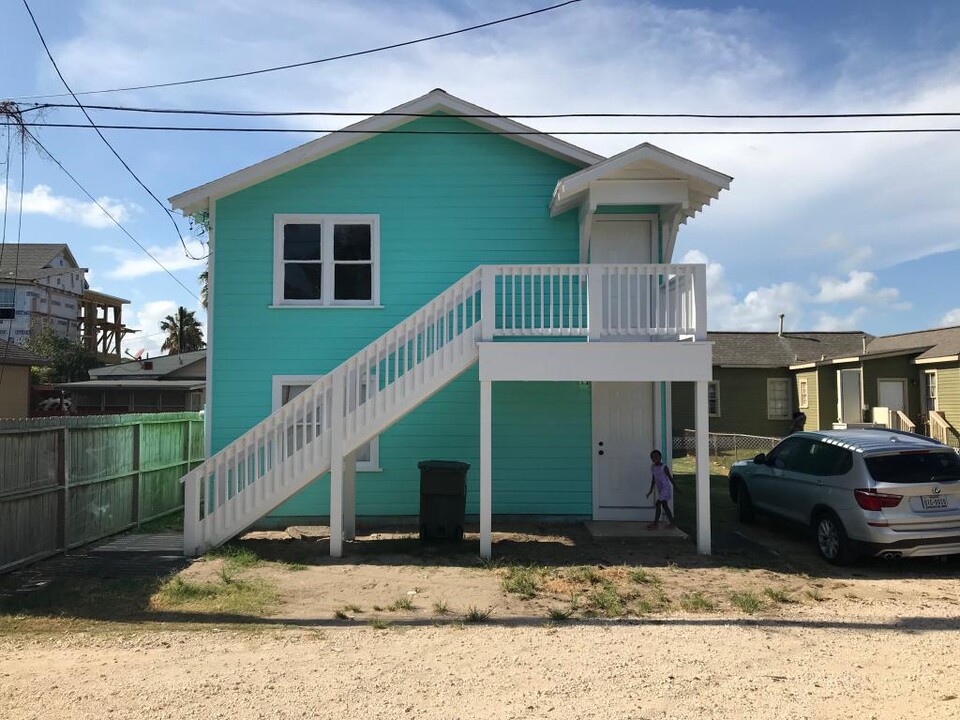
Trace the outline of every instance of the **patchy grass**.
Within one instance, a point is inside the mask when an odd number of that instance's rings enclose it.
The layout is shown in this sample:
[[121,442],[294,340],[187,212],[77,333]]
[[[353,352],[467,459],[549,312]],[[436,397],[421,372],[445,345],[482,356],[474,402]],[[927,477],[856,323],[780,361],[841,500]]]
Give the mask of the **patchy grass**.
[[341,620],[349,620],[350,618],[347,612],[343,609],[335,609],[334,614],[335,618]]
[[433,607],[434,613],[441,616],[445,616],[451,613],[450,609],[448,605],[444,600],[440,599],[433,603]]
[[747,614],[754,614],[763,608],[763,602],[754,593],[747,591],[735,592],[731,594],[730,599],[732,604]]
[[811,599],[817,602],[824,602],[827,598],[816,586],[806,590],[806,595]]
[[389,629],[390,625],[389,621],[386,621],[378,616],[370,619],[370,628],[377,630],[384,630]]
[[660,585],[662,580],[655,574],[642,568],[635,568],[630,571],[629,576],[631,581],[638,584],[651,585]]
[[772,601],[778,604],[794,604],[799,602],[784,590],[771,588],[764,588],[764,595]]
[[297,572],[306,571],[309,566],[303,563],[295,562],[283,562],[282,565],[287,571],[293,572]]
[[33,617],[120,622],[139,619],[150,614],[150,597],[163,585],[164,579],[126,578],[111,579],[91,578],[65,578],[55,579],[38,588],[25,592],[16,592],[0,596],[0,616],[15,617]]
[[604,580],[603,576],[594,568],[589,566],[578,566],[570,569],[567,576],[572,582],[584,584],[593,585],[602,583]]
[[569,609],[565,609],[557,607],[549,608],[548,615],[549,619],[555,622],[564,622],[570,619],[573,615],[573,611]]
[[483,623],[490,619],[491,609],[482,610],[475,606],[470,606],[464,616],[465,622],[472,623]]
[[510,594],[516,594],[524,598],[532,598],[536,596],[539,589],[540,578],[544,571],[540,568],[517,566],[510,566],[506,571],[501,581],[501,585],[504,591]]
[[151,598],[151,603],[154,609],[163,610],[186,610],[201,613],[220,613],[244,615],[262,615],[278,603],[278,595],[275,588],[262,580],[240,580],[232,577],[229,581],[213,582],[197,582],[185,580],[178,575],[163,584]]
[[713,612],[717,610],[717,604],[711,599],[705,596],[701,592],[685,593],[680,599],[680,605],[682,609],[688,612]]
[[264,561],[260,556],[248,548],[235,544],[228,544],[215,549],[205,554],[203,558],[214,559],[221,559],[225,568],[232,572],[236,572],[248,569],[262,565]]
[[588,597],[589,605],[597,612],[607,617],[622,617],[625,613],[624,599],[613,583],[605,582],[595,588]]
[[397,611],[401,610],[410,611],[415,609],[415,606],[411,597],[404,595],[397,598],[391,605],[387,607],[387,610],[392,611]]
[[344,609],[355,614],[363,614],[363,609],[355,603],[351,603],[344,606]]
[[183,532],[183,514],[182,510],[143,523],[133,530],[132,532],[136,534],[149,534],[173,532]]

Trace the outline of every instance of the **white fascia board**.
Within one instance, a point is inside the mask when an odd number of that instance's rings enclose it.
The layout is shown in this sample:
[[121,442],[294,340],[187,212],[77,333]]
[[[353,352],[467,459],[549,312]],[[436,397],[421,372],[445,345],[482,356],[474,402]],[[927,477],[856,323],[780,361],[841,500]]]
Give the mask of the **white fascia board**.
[[607,205],[679,205],[684,208],[688,207],[689,199],[687,180],[610,180],[602,179],[589,183],[590,207],[597,207]]
[[455,115],[483,115],[488,117],[463,119],[485,129],[501,132],[534,132],[538,134],[508,136],[513,140],[581,166],[589,166],[604,160],[601,156],[470,103],[440,90],[434,90],[425,95],[390,109],[384,114],[372,116],[341,129],[350,132],[334,132],[258,163],[169,198],[172,208],[180,210],[186,216],[206,210],[210,199],[220,198],[354,145],[417,119],[394,115],[398,113],[428,114],[435,112],[445,112]]
[[913,364],[919,365],[928,364],[960,361],[960,355],[950,355],[941,357],[925,358],[924,359],[918,358],[913,360]]
[[838,358],[828,361],[832,364],[846,364],[858,362],[862,359],[858,356],[854,356],[852,357]]
[[809,363],[804,363],[792,365],[787,366],[789,370],[799,370],[812,369],[818,366],[818,362],[807,362]]
[[712,342],[591,342],[569,343],[535,342],[480,342],[479,377],[480,381],[589,381],[630,382],[663,381],[672,382],[712,380]]
[[551,214],[556,215],[566,211],[575,203],[576,197],[593,182],[633,164],[645,161],[658,165],[668,170],[679,174],[696,186],[698,190],[713,198],[717,197],[722,190],[729,188],[733,178],[664,150],[649,143],[643,143],[608,159],[561,179],[556,186],[551,204]]

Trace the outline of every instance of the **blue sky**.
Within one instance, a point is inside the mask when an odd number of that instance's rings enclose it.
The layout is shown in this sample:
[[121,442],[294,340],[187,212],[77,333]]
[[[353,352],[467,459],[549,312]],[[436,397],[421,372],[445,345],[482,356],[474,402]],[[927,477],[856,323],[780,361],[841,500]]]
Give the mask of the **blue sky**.
[[[437,87],[501,113],[617,111],[738,113],[960,111],[960,2],[710,2],[692,3],[585,0],[561,10],[488,30],[386,53],[259,77],[177,88],[92,96],[109,104],[272,110],[382,111]],[[861,329],[878,334],[960,323],[960,182],[960,133],[899,136],[570,136],[578,144],[609,156],[645,139],[736,177],[731,190],[682,230],[676,258],[709,262],[712,329],[776,329],[777,313],[786,312],[788,329]],[[76,91],[166,81],[305,60],[423,36],[547,5],[543,2],[333,2],[280,0],[267,20],[260,0],[142,3],[131,0],[32,0],[31,5],[62,70]],[[125,344],[158,352],[158,320],[180,304],[196,309],[199,304],[98,213],[50,161],[28,150],[24,186],[23,241],[68,242],[98,289],[131,299],[127,323],[142,330]],[[158,133],[106,131],[121,154],[161,199],[310,140],[310,136]],[[38,132],[44,145],[195,293],[201,265],[185,258],[170,222],[90,131],[48,128]],[[0,52],[0,98],[63,92],[19,1],[0,5],[0,26],[9,29]],[[800,126],[800,121],[583,120],[533,121],[546,131],[641,128],[651,130]],[[903,126],[904,120],[806,121],[802,127]],[[911,121],[928,126],[960,126],[959,118]],[[50,111],[46,120],[77,121],[76,111]],[[316,118],[310,125],[336,127],[346,122]],[[134,120],[126,116],[97,114],[101,122]],[[11,181],[12,198],[20,190],[17,165]]]

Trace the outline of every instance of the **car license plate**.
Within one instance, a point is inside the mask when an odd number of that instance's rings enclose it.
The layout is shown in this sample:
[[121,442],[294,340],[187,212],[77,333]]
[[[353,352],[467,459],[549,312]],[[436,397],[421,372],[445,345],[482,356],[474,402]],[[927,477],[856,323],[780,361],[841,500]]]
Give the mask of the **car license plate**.
[[932,495],[930,496],[921,496],[921,504],[924,509],[944,509],[948,507],[947,502],[947,496]]

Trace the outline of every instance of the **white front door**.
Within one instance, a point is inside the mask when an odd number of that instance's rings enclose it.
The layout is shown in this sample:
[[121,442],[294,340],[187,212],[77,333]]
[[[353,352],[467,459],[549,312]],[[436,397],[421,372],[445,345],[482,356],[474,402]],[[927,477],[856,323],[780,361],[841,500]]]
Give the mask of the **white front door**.
[[620,220],[599,219],[604,216],[597,216],[592,226],[591,239],[590,262],[595,263],[649,263],[658,261],[653,252],[653,220]]
[[900,379],[894,379],[892,380],[879,380],[879,407],[888,407],[892,413],[898,410],[906,412],[906,380]]
[[595,520],[643,520],[652,518],[653,498],[645,498],[650,482],[650,451],[656,448],[653,427],[653,382],[593,382],[592,387],[593,434],[593,515]]
[[839,420],[843,423],[863,423],[861,396],[861,374],[859,369],[839,370]]

